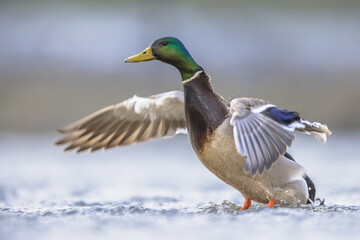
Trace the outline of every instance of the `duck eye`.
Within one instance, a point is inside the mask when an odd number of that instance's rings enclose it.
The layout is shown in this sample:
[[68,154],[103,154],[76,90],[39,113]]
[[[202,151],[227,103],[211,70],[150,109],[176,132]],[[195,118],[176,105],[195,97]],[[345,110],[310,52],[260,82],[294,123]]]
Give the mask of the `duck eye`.
[[163,41],[162,44],[164,46],[165,46],[169,43],[167,41]]

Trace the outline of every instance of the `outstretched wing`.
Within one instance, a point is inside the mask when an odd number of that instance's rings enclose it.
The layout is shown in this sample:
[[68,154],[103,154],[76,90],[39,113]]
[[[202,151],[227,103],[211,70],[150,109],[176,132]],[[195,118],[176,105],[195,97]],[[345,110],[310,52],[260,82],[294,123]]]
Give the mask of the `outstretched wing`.
[[278,158],[286,153],[287,147],[291,146],[294,136],[294,131],[297,130],[314,134],[316,138],[322,142],[326,142],[326,136],[331,134],[326,125],[318,123],[314,123],[301,119],[298,113],[281,109],[263,100],[251,98],[238,98],[231,101],[231,123],[233,126],[234,138],[237,151],[244,157],[246,173],[250,171],[253,176],[257,173],[262,174],[265,168],[269,169]]
[[56,144],[71,144],[65,148],[65,151],[78,148],[77,153],[89,149],[95,151],[102,148],[107,149],[117,146],[128,145],[133,143],[146,141],[152,138],[159,138],[169,136],[173,136],[178,133],[186,131],[186,121],[184,107],[184,97],[182,92],[178,91],[172,91],[145,98],[135,96],[117,104],[106,107],[71,124],[58,131],[66,135],[63,139],[59,140]]

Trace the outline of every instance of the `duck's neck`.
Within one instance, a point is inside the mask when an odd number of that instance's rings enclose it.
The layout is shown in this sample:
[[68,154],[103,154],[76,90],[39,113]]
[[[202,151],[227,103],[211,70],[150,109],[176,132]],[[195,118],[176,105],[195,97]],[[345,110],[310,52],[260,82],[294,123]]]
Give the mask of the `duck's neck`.
[[178,69],[181,75],[183,81],[189,79],[195,75],[198,71],[203,71],[202,67],[197,64],[188,51],[184,48],[181,51],[182,55],[176,55],[176,56],[171,58],[171,57],[166,58],[166,60],[162,60],[161,57],[158,59],[172,65]]
[[221,97],[216,94],[210,84],[210,77],[203,71],[199,71],[192,77],[183,81],[184,92],[185,96],[185,110],[191,142],[196,151],[201,152],[206,142],[212,134],[224,121],[228,114],[228,103]]

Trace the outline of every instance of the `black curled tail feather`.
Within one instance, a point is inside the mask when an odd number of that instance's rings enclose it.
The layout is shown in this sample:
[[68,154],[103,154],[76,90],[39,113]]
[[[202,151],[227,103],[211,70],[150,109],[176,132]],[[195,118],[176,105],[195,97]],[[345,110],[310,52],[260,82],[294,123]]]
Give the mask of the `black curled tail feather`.
[[316,191],[315,186],[311,179],[305,174],[305,177],[304,178],[307,184],[308,188],[309,198],[307,202],[307,204],[310,204],[315,202],[315,197]]
[[[308,189],[308,193],[309,197],[307,203],[307,204],[311,204],[311,203],[315,202],[315,198],[316,190],[315,186],[312,180],[305,174],[304,179],[306,181]],[[295,161],[290,154],[286,152],[284,155],[284,156],[290,160]]]

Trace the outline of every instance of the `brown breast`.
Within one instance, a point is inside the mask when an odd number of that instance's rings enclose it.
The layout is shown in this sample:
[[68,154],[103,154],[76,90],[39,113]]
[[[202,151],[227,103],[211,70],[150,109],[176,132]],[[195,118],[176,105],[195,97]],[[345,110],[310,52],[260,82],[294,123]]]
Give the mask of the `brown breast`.
[[185,106],[185,110],[187,121],[187,125],[190,138],[193,147],[195,151],[200,152],[202,151],[205,143],[209,140],[215,129],[217,129],[227,117],[229,113],[229,103],[215,93],[210,84],[210,78],[204,71],[196,73],[194,77],[184,82]]

